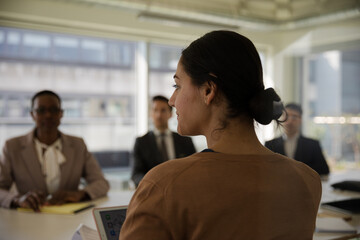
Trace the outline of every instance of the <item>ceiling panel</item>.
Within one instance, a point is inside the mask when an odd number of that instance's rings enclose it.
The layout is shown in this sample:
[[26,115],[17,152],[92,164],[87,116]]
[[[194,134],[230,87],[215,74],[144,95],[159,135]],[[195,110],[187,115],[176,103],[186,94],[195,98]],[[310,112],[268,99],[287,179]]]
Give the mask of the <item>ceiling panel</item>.
[[[126,9],[133,11],[140,16],[156,18],[166,24],[172,21],[191,23],[201,23],[229,25],[229,27],[250,28],[265,30],[285,29],[291,27],[295,28],[335,21],[343,20],[356,17],[360,17],[360,0],[74,0],[74,2],[83,3],[87,5]],[[63,1],[69,2],[69,0],[56,0]]]
[[[159,7],[185,11],[191,11],[200,13],[213,14],[220,16],[236,18],[246,17],[254,20],[283,21],[291,21],[314,16],[318,16],[320,14],[327,14],[352,9],[360,8],[360,0],[191,0],[193,1],[185,0],[117,0],[116,2],[138,3],[146,7],[150,10],[153,7]],[[105,4],[108,2],[114,2],[110,0],[97,1]]]

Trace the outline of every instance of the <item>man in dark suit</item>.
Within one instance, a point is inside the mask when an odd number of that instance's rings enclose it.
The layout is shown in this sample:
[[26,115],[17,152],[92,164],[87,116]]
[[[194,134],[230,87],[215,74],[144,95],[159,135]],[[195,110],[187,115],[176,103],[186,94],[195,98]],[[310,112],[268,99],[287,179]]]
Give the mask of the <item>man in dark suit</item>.
[[131,177],[136,187],[147,172],[157,165],[170,159],[186,157],[196,152],[194,145],[190,137],[185,137],[173,132],[168,129],[168,121],[172,115],[172,107],[168,105],[168,98],[161,96],[155,96],[152,100],[151,115],[154,125],[154,130],[147,133],[143,136],[136,139],[134,147],[134,163]]
[[319,141],[302,136],[300,132],[302,115],[302,110],[300,105],[293,103],[289,103],[285,107],[287,114],[287,119],[284,123],[285,134],[279,137],[265,143],[266,147],[275,152],[289,157],[302,162],[306,164],[316,171],[320,175],[329,175],[329,168],[323,155],[321,147]]

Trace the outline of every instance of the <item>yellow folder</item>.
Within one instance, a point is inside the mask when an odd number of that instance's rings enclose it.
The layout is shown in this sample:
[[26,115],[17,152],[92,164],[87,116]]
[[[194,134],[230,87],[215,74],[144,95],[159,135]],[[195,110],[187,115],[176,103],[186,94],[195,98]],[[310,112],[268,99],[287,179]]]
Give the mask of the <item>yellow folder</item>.
[[[87,203],[68,203],[60,205],[42,206],[39,210],[43,213],[62,214],[75,214],[79,212],[95,206],[94,204],[86,202]],[[17,208],[18,211],[23,212],[34,212],[32,209],[28,208]]]

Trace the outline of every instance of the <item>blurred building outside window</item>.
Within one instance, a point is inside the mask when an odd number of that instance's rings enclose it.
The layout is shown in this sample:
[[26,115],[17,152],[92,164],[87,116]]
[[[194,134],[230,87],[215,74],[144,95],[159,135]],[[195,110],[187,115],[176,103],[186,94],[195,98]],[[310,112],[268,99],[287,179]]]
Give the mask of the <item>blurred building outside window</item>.
[[360,50],[346,51],[339,51],[337,50],[308,55],[304,59],[304,74],[302,86],[302,104],[304,109],[303,124],[303,132],[308,135],[320,140],[328,162],[334,171],[339,171],[350,168],[360,168],[360,63]]
[[[0,141],[1,147],[7,139],[29,132],[35,126],[29,114],[31,98],[35,92],[45,89],[53,90],[61,95],[64,114],[60,128],[64,133],[76,135],[84,138],[90,151],[104,151],[119,150],[132,151],[133,145],[138,133],[136,118],[138,101],[137,94],[139,86],[144,87],[138,81],[138,71],[144,71],[143,67],[137,66],[137,55],[141,55],[145,52],[150,53],[146,57],[148,69],[146,76],[149,82],[147,90],[148,98],[145,104],[156,94],[160,94],[170,97],[173,91],[173,78],[183,46],[178,46],[150,43],[143,45],[149,48],[139,50],[136,42],[86,37],[82,36],[22,29],[0,27],[0,133]],[[200,145],[199,149],[204,148],[205,140],[194,137],[196,145]],[[177,122],[175,115],[170,122],[170,128],[176,132]],[[151,122],[148,118],[148,128],[152,129]]]
[[135,125],[136,65],[135,58],[136,42],[121,41],[38,31],[0,27],[0,143],[2,147],[6,139],[27,133],[33,128],[34,124],[29,114],[31,98],[35,92],[45,89],[53,90],[61,96],[64,115],[60,129],[65,133],[76,135],[84,138],[90,151],[117,150],[130,150],[135,138]]
[[[144,132],[146,125],[137,123],[146,121],[149,129],[153,128],[150,118],[138,113],[149,108],[149,103],[154,95],[160,94],[169,98],[173,92],[174,76],[182,49],[186,46],[180,46],[109,39],[23,29],[0,27],[0,147],[9,138],[25,134],[35,127],[29,113],[31,98],[35,92],[45,89],[53,90],[61,96],[64,113],[60,130],[68,134],[83,137],[90,152],[95,152],[100,159],[99,152],[109,156],[115,157],[112,151],[131,152],[136,137]],[[130,175],[130,169],[112,174],[106,173],[112,186],[120,181],[127,183]],[[204,136],[197,136],[192,138],[198,151],[207,147]],[[175,110],[169,124],[170,129],[176,132],[177,126]],[[260,53],[262,62],[265,58],[265,54]],[[145,95],[139,97],[139,92]],[[260,135],[262,130],[258,128]]]

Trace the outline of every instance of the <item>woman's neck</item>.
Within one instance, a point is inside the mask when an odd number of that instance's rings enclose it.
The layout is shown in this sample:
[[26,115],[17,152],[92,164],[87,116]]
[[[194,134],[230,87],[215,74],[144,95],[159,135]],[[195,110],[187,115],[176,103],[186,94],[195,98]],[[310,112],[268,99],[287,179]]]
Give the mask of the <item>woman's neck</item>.
[[47,145],[51,145],[52,144],[57,140],[59,136],[59,132],[57,131],[46,132],[38,130],[36,130],[36,138],[42,143],[43,143]]
[[223,153],[236,154],[267,154],[271,152],[261,144],[256,135],[254,127],[253,122],[246,122],[239,119],[233,119],[227,123],[227,127],[221,130],[213,130],[206,136],[208,147],[209,148],[217,152]]

